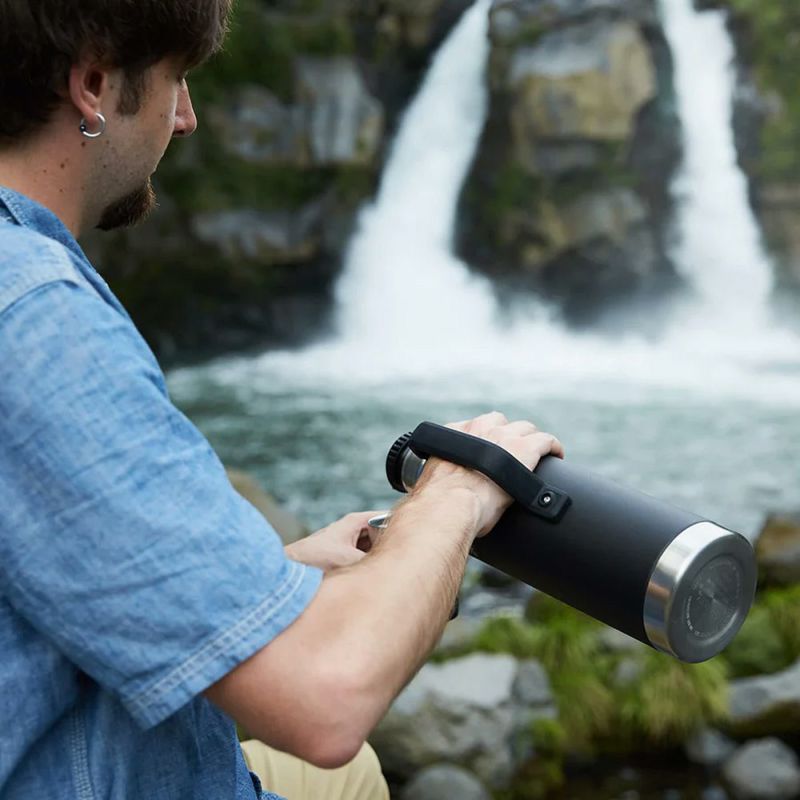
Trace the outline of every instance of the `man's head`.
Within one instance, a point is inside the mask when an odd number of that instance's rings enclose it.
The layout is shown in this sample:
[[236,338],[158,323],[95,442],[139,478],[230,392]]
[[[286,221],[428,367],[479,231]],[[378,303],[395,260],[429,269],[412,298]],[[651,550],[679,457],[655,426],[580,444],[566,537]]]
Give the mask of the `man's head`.
[[[66,170],[70,158],[82,167],[82,188],[91,193],[100,227],[108,228],[136,222],[154,203],[150,177],[173,135],[190,135],[196,124],[184,75],[218,49],[224,37],[232,0],[0,0],[0,154],[43,143],[65,155],[60,167]],[[102,130],[102,135],[94,140],[84,134]]]

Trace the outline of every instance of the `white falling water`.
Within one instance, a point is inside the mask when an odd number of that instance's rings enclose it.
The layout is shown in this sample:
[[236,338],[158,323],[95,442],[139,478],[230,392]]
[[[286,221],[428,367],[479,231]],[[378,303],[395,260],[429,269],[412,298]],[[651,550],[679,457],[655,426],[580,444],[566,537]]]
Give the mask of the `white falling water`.
[[763,248],[759,231],[749,205],[745,176],[738,167],[731,121],[735,84],[733,48],[722,11],[696,12],[691,0],[662,0],[661,7],[665,30],[674,56],[675,72],[674,77],[680,115],[684,130],[685,162],[672,191],[681,209],[677,226],[678,244],[675,250],[676,261],[695,289],[700,306],[694,310],[705,316],[708,326],[724,334],[758,335],[768,323],[768,301],[772,288],[771,266]]
[[458,197],[487,116],[488,99],[484,75],[489,52],[488,15],[491,0],[479,0],[464,16],[436,56],[422,88],[405,114],[375,201],[362,212],[358,231],[350,247],[345,273],[337,288],[339,327],[343,342],[364,352],[379,347],[383,359],[396,360],[395,355],[448,350],[447,343],[455,343],[461,351],[468,342],[474,348],[492,327],[495,305],[489,281],[470,274],[466,266],[452,255],[452,241]]

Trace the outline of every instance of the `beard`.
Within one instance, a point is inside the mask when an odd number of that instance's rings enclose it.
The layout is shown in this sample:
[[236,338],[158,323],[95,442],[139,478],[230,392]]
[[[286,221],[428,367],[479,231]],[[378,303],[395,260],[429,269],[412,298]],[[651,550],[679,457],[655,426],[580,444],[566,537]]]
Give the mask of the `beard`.
[[156,206],[157,201],[151,179],[149,177],[143,186],[111,204],[104,209],[99,222],[97,228],[104,231],[108,231],[120,228],[132,227],[144,221]]

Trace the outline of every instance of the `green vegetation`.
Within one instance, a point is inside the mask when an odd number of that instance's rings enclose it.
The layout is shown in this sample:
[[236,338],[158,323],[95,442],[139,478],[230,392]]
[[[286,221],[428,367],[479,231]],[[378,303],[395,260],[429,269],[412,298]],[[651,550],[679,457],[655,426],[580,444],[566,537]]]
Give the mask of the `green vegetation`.
[[743,677],[752,675],[772,673],[786,668],[800,658],[800,585],[784,588],[774,588],[762,592],[738,635],[721,657],[728,666],[732,677]]
[[212,107],[221,105],[233,88],[249,84],[260,85],[272,91],[285,103],[294,99],[294,58],[298,55],[332,56],[354,52],[354,43],[349,21],[345,18],[318,13],[316,0],[306,0],[307,14],[288,15],[268,10],[267,4],[261,0],[238,0],[225,50],[189,76],[189,84],[200,122],[196,135],[181,147],[171,147],[158,171],[159,183],[181,211],[190,213],[245,207],[259,210],[296,209],[320,195],[331,186],[342,190],[342,200],[348,203],[359,190],[358,201],[368,194],[374,184],[373,172],[365,168],[304,168],[299,165],[268,165],[247,163],[227,152],[208,120]]
[[604,626],[589,617],[543,594],[534,595],[524,619],[502,616],[487,620],[469,645],[450,657],[474,650],[493,653],[509,653],[520,659],[537,658],[547,670],[558,709],[558,719],[537,719],[532,725],[527,737],[537,755],[522,767],[511,789],[497,798],[540,798],[563,784],[563,762],[566,754],[623,754],[681,745],[693,732],[706,725],[724,725],[727,715],[729,678],[783,670],[800,658],[800,585],[762,591],[739,635],[722,655],[703,664],[687,665],[645,646],[621,653],[606,650],[599,635]]
[[797,90],[797,77],[800,73],[800,5],[786,0],[725,0],[725,2],[745,24],[748,38],[746,55],[753,63],[758,84],[763,91],[776,93],[781,99],[783,106],[782,112],[770,118],[763,129],[761,142],[763,153],[760,163],[754,166],[757,176],[768,179],[781,180],[800,177],[800,94]]
[[660,745],[679,745],[703,725],[723,722],[727,714],[728,699],[727,688],[727,666],[719,659],[700,664],[687,665],[648,648],[638,654],[637,660],[642,671],[635,681],[620,690],[615,698],[616,711],[615,732],[632,747],[643,737],[647,742]]
[[[705,724],[723,721],[727,702],[726,686],[727,666],[721,660],[699,665],[687,665],[644,647],[622,655],[605,651],[599,634],[603,626],[581,613],[544,595],[537,595],[528,621],[505,617],[488,620],[475,638],[473,649],[486,652],[508,652],[519,658],[538,658],[548,672],[559,711],[559,723],[563,729],[563,738],[571,752],[627,752],[647,747],[679,744],[693,731]],[[635,676],[627,682],[615,679],[616,670],[624,659],[636,664]]]
[[[644,646],[625,653],[609,652],[599,635],[604,626],[589,617],[545,595],[535,595],[523,619],[502,616],[487,620],[467,649],[539,659],[548,673],[558,709],[558,719],[536,719],[529,732],[529,741],[537,755],[521,768],[510,790],[497,799],[541,798],[564,783],[563,761],[567,754],[622,754],[677,746],[701,726],[724,722],[727,708],[727,664],[719,659],[699,665],[684,664]],[[625,680],[617,674],[624,661],[632,668]]]
[[474,226],[481,229],[481,237],[500,249],[520,246],[519,238],[532,244],[538,234],[544,253],[558,244],[552,240],[553,233],[548,224],[547,220],[559,219],[562,212],[566,213],[574,203],[598,191],[607,191],[614,188],[636,188],[637,176],[626,164],[626,144],[619,142],[593,143],[596,160],[594,166],[568,170],[552,176],[533,174],[510,156],[503,163],[486,181],[475,181],[468,185],[466,199],[468,206],[475,210]]
[[267,87],[284,101],[292,101],[294,92],[293,60],[297,54],[324,56],[351,54],[356,48],[349,20],[344,17],[315,13],[317,4],[308,1],[309,12],[289,15],[268,11],[268,4],[260,0],[238,0],[224,50],[208,63],[192,74],[191,84],[199,99],[206,101],[218,100],[227,87],[247,83],[256,84]]

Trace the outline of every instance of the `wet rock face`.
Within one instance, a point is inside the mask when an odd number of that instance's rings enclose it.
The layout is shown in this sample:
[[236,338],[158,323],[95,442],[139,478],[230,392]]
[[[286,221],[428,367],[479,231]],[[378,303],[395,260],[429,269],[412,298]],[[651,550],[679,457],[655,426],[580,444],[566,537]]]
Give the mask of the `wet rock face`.
[[800,729],[800,661],[793,666],[782,672],[771,675],[760,676],[733,681],[730,688],[730,726],[737,735],[756,735],[770,733],[795,732]]
[[761,585],[788,585],[800,582],[800,512],[770,515],[756,543],[756,552],[761,578]]
[[723,774],[737,800],[791,800],[800,794],[800,763],[794,751],[777,739],[769,738],[750,742],[739,749],[724,766]]
[[464,222],[459,242],[464,259],[517,285],[522,284],[560,300],[568,316],[579,317],[599,303],[635,292],[672,273],[663,242],[670,203],[669,182],[679,157],[677,122],[669,104],[670,62],[654,3],[649,0],[526,0],[496,3],[492,10],[491,117],[463,199]]
[[517,741],[537,718],[551,718],[555,713],[547,675],[535,661],[519,663],[509,655],[475,654],[441,664],[427,664],[399,696],[370,739],[386,772],[406,779],[424,768],[445,761],[466,767],[489,788],[506,786],[516,767],[530,753]]
[[777,0],[765,0],[755,4],[740,0],[696,0],[699,7],[725,11],[736,48],[736,73],[737,81],[733,117],[733,127],[739,163],[748,178],[751,201],[763,228],[765,244],[774,260],[777,281],[781,289],[793,289],[795,301],[800,297],[800,182],[800,150],[796,145],[800,128],[800,108],[796,101],[797,48],[793,46],[800,34],[796,6]]
[[512,55],[506,88],[511,93],[512,113],[511,128],[518,159],[535,172],[537,162],[529,163],[528,156],[535,152],[537,141],[545,139],[624,142],[634,134],[637,113],[656,93],[654,65],[646,43],[638,26],[627,21],[609,23],[596,18],[545,34],[534,45],[518,47]]
[[464,769],[449,765],[438,765],[424,769],[413,778],[404,788],[400,796],[401,800],[448,800],[453,797],[462,800],[491,800],[491,795],[473,775]]

